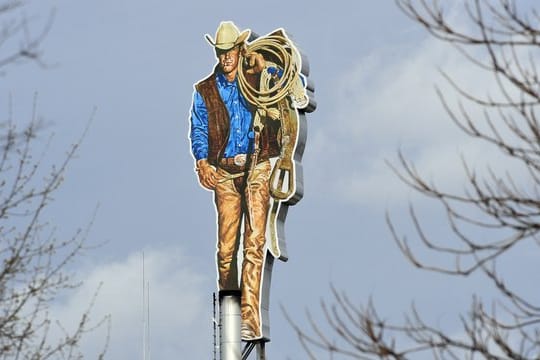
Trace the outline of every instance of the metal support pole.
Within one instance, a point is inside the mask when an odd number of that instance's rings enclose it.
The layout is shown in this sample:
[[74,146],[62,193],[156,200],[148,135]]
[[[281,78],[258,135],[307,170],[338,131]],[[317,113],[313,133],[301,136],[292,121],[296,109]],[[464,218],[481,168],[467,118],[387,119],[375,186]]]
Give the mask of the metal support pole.
[[257,348],[257,359],[260,360],[266,360],[265,347],[265,342],[260,342],[258,347]]
[[241,323],[240,300],[241,295],[240,291],[233,291],[223,290],[219,292],[220,330],[219,340],[220,342],[220,360],[237,360],[241,359]]

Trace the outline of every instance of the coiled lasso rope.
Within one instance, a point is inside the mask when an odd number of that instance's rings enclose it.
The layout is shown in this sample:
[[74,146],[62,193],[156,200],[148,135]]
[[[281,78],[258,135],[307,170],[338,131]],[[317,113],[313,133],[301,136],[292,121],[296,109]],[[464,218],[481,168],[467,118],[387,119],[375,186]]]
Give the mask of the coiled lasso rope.
[[274,78],[274,84],[268,88],[263,86],[259,89],[253,87],[246,79],[244,73],[244,61],[239,61],[238,81],[240,89],[248,102],[260,109],[266,109],[271,106],[276,104],[290,94],[300,71],[300,63],[297,53],[286,36],[277,34],[272,34],[256,40],[247,46],[247,53],[258,52],[267,55],[276,59],[280,68],[283,72],[280,78]]

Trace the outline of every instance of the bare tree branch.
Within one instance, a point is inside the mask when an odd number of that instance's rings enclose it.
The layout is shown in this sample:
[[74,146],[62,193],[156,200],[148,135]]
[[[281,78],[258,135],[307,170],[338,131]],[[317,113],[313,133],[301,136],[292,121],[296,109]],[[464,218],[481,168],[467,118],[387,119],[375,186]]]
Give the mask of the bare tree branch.
[[[481,170],[471,167],[463,158],[464,191],[447,191],[425,179],[403,153],[399,152],[397,164],[389,164],[397,176],[406,184],[421,194],[437,202],[446,216],[450,232],[442,239],[432,236],[425,228],[413,205],[409,209],[409,215],[415,231],[415,244],[406,236],[402,236],[387,213],[387,222],[394,241],[405,257],[417,268],[446,275],[466,277],[474,273],[484,277],[497,292],[497,298],[487,303],[479,296],[473,297],[469,311],[460,316],[462,335],[450,334],[423,321],[420,310],[413,305],[402,324],[391,324],[379,316],[371,300],[366,307],[353,304],[343,295],[332,289],[333,302],[321,304],[325,323],[334,332],[333,337],[321,330],[319,323],[309,314],[311,331],[299,328],[288,318],[308,352],[314,347],[354,358],[408,359],[422,353],[438,359],[540,359],[540,305],[537,298],[517,288],[499,265],[511,249],[522,247],[538,250],[540,245],[540,128],[536,113],[540,103],[540,83],[536,66],[540,57],[540,15],[533,9],[525,11],[510,0],[474,0],[461,2],[468,25],[459,24],[444,6],[456,6],[454,2],[431,0],[394,0],[404,14],[423,27],[436,38],[455,48],[479,71],[493,76],[496,94],[479,96],[462,87],[451,75],[441,70],[442,75],[461,97],[462,101],[455,106],[450,104],[441,90],[436,90],[443,106],[452,121],[467,135],[490,146],[507,161],[520,165],[529,177],[518,176],[510,171]],[[480,107],[482,116],[475,116],[469,111],[469,107]],[[420,256],[418,248],[426,249]]]
[[[86,239],[91,224],[85,229],[78,229],[70,239],[58,239],[55,230],[41,220],[43,212],[53,199],[53,195],[62,184],[66,168],[75,155],[85,133],[69,150],[59,165],[54,165],[43,175],[42,161],[47,158],[47,144],[43,153],[34,161],[36,139],[35,128],[36,111],[34,106],[34,117],[27,127],[20,132],[10,120],[5,128],[8,133],[6,142],[1,153],[0,172],[0,230],[2,237],[0,244],[0,302],[2,306],[0,310],[0,359],[26,358],[31,359],[47,359],[51,358],[78,359],[83,355],[77,351],[80,338],[95,327],[90,320],[89,315],[90,308],[82,314],[79,324],[73,332],[64,331],[61,339],[51,339],[50,334],[51,326],[58,326],[49,319],[48,308],[61,291],[79,286],[65,272],[67,266],[77,257],[87,250]],[[108,319],[103,319],[96,324],[100,325]],[[16,133],[19,138],[15,142]],[[13,222],[14,215],[18,219]]]
[[[37,99],[34,100],[32,118],[21,128],[22,121],[13,121],[13,103],[9,98],[7,120],[0,123],[0,359],[83,359],[79,346],[83,336],[97,327],[109,323],[108,317],[97,321],[91,319],[90,314],[95,298],[89,300],[89,308],[82,313],[74,329],[67,330],[52,318],[49,312],[51,304],[65,291],[80,285],[68,275],[67,268],[75,259],[89,249],[87,242],[88,232],[92,222],[84,229],[77,229],[70,238],[59,238],[54,228],[44,220],[44,212],[54,199],[54,195],[62,184],[67,167],[73,159],[86,133],[86,129],[79,140],[70,147],[64,157],[54,164],[48,165],[51,160],[49,150],[50,138],[44,142],[40,136],[45,126],[37,114]],[[43,67],[47,66],[42,57],[42,45],[51,28],[54,18],[54,10],[50,13],[42,27],[36,32],[35,25],[23,12],[26,2],[22,0],[0,0],[0,72],[10,65],[29,60]],[[107,336],[105,346],[97,358],[103,359],[108,340]]]

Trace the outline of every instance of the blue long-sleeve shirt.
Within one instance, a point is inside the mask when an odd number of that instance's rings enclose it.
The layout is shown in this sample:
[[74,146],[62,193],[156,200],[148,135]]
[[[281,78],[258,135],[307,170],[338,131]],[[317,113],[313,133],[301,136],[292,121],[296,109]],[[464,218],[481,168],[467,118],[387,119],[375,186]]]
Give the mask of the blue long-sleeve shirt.
[[[252,125],[252,115],[248,107],[248,104],[244,97],[239,90],[237,79],[232,82],[228,82],[224,75],[218,72],[216,75],[216,83],[219,94],[224,103],[229,114],[230,122],[230,133],[228,141],[223,154],[224,157],[233,157],[238,154],[247,154],[252,152],[252,141],[253,136]],[[208,111],[205,103],[201,95],[195,90],[193,97],[193,104],[191,112],[191,126],[190,133],[192,152],[196,160],[205,159],[208,155]]]

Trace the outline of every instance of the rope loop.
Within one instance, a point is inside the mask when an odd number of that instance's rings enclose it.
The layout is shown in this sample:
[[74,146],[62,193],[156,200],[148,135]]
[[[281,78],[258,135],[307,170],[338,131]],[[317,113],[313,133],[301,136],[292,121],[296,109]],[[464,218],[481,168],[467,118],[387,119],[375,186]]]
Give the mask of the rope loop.
[[238,81],[240,89],[246,100],[256,107],[264,109],[276,104],[290,94],[300,71],[300,63],[297,52],[286,36],[278,34],[272,34],[256,40],[247,46],[246,53],[257,52],[262,54],[265,60],[276,61],[276,65],[283,71],[281,77],[274,77],[273,85],[267,84],[259,89],[252,86],[246,79],[244,72],[244,61],[239,61]]

